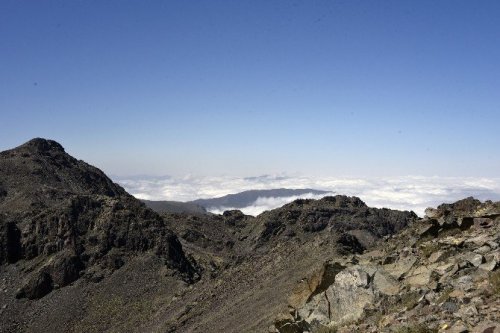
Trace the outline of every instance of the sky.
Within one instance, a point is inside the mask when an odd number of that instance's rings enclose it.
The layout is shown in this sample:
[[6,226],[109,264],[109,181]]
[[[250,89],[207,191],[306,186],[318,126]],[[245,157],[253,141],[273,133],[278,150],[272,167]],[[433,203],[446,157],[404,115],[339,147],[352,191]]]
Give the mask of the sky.
[[418,176],[492,179],[500,177],[500,1],[277,1],[271,0],[253,1],[35,1],[1,0],[0,8],[0,150],[14,147],[34,137],[51,138],[61,143],[69,153],[99,167],[107,173],[123,179],[133,175],[183,177],[187,175],[240,177],[283,174],[304,177],[369,177],[373,178]]

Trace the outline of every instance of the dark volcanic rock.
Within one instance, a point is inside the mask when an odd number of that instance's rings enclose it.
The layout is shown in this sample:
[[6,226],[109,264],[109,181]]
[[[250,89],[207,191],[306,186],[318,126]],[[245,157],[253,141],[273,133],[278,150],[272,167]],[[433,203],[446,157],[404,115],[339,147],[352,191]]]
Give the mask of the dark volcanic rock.
[[0,152],[0,167],[1,173],[0,184],[6,194],[0,201],[0,209],[12,213],[51,206],[67,195],[103,195],[111,197],[126,195],[125,191],[119,185],[115,184],[100,170],[80,160],[74,158],[65,152],[61,145],[54,141],[42,139],[34,139],[14,149]]
[[21,233],[14,222],[5,223],[0,215],[0,264],[9,263],[13,263],[20,259],[22,250],[21,245]]
[[327,194],[328,191],[317,190],[313,189],[291,189],[281,188],[279,189],[257,190],[252,190],[244,191],[239,193],[226,195],[222,197],[207,199],[199,199],[189,202],[195,204],[208,208],[219,208],[224,207],[243,208],[252,205],[258,198],[283,197],[288,197],[301,195],[310,193],[313,194]]
[[455,215],[469,215],[476,211],[479,206],[483,204],[481,201],[473,198],[472,196],[467,198],[463,199],[451,204],[442,204],[437,207],[437,211],[440,212],[441,216],[450,214]]
[[50,273],[52,281],[56,284],[61,287],[65,286],[78,279],[80,273],[84,268],[84,264],[79,256],[68,253],[69,254],[64,254],[55,260],[48,266],[48,270]]
[[347,233],[342,233],[337,241],[337,243],[340,247],[339,251],[342,253],[361,253],[365,250],[364,246],[360,243],[356,237],[352,235]]
[[169,201],[162,201],[140,200],[143,202],[150,208],[155,211],[159,213],[177,213],[194,214],[198,214],[202,215],[207,213],[206,209],[203,207],[194,203],[189,202]]
[[34,271],[19,296],[37,298],[46,295],[54,285],[62,287],[78,279],[86,268],[91,266],[115,269],[121,267],[118,263],[126,261],[128,256],[149,251],[164,259],[165,264],[178,272],[189,282],[198,276],[194,268],[186,257],[177,238],[166,226],[162,218],[115,184],[98,169],[68,155],[60,144],[52,140],[34,139],[19,147],[0,153],[0,180],[3,195],[0,199],[0,264],[14,263],[22,260],[26,262],[36,259],[35,267],[29,269]]
[[53,289],[53,282],[51,277],[49,273],[45,272],[38,272],[34,274],[25,286],[16,293],[16,298],[20,298],[37,299],[42,297],[50,293]]
[[318,200],[310,200],[300,199],[275,210],[263,213],[256,218],[259,222],[255,237],[259,243],[266,242],[275,237],[280,235],[286,230],[285,235],[293,234],[300,235],[324,231],[341,234],[351,231],[360,230],[368,231],[372,236],[376,238],[395,233],[402,229],[418,218],[414,212],[404,212],[386,209],[369,208],[359,197],[338,196],[328,197]]

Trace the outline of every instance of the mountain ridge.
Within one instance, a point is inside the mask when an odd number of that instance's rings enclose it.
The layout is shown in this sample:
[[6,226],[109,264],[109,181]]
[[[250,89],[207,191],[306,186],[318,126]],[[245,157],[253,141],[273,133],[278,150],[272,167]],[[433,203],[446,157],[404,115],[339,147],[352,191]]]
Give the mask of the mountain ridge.
[[196,273],[184,256],[181,246],[176,237],[170,230],[164,227],[162,219],[112,181],[100,170],[68,155],[62,146],[55,141],[36,138],[16,148],[0,153],[1,186],[3,194],[0,199],[0,212],[3,222],[1,227],[3,252],[0,261],[12,263],[35,259],[42,261],[30,269],[34,271],[23,287],[18,290],[17,297],[40,298],[53,290],[55,285],[61,287],[80,279],[80,272],[110,259],[123,261],[129,254],[155,249],[160,256],[164,256],[169,265],[178,269],[189,279]]
[[[500,262],[500,203],[482,202],[471,198],[427,210],[423,220],[412,212],[368,207],[360,198],[340,195],[327,196],[319,200],[300,199],[254,217],[237,210],[217,214],[156,213],[115,184],[101,171],[66,154],[62,146],[50,140],[36,139],[0,154],[0,323],[0,332],[256,332],[291,333],[331,331],[346,332],[438,332],[445,324],[457,330],[449,332],[494,332],[500,319],[500,300],[494,290]],[[410,331],[424,320],[430,324],[426,331]]]
[[280,188],[276,189],[254,190],[249,190],[214,198],[204,199],[197,199],[189,202],[203,206],[207,209],[224,207],[234,209],[243,208],[252,205],[260,198],[274,198],[298,196],[306,194],[311,194],[318,195],[332,193],[331,191],[318,190],[312,189],[297,189]]
[[242,209],[255,204],[259,199],[301,197],[299,196],[308,194],[319,195],[332,193],[334,192],[311,189],[300,189],[279,188],[275,189],[255,190],[249,190],[214,198],[200,199],[185,202],[161,200],[149,200],[141,199],[148,207],[160,213],[168,212],[175,213],[182,213],[203,214],[213,209],[222,210]]

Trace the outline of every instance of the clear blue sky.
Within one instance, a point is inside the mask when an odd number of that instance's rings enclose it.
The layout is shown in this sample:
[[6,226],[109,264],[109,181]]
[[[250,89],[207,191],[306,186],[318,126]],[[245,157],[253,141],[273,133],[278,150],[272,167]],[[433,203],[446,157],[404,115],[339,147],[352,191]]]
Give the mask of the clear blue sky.
[[37,1],[1,0],[0,8],[0,150],[15,146],[33,137],[45,137],[57,140],[72,154],[116,175],[145,174],[230,174],[251,175],[282,172],[367,176],[387,175],[500,176],[500,1],[159,1]]

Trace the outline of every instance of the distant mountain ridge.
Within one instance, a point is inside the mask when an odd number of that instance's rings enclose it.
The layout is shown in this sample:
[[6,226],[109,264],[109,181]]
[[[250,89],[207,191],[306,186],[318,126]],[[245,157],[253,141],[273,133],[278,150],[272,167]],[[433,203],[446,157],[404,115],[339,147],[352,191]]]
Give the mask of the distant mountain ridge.
[[260,198],[282,198],[295,197],[308,194],[317,195],[327,194],[333,192],[313,189],[294,189],[281,188],[277,189],[255,190],[250,190],[215,198],[199,199],[187,202],[155,200],[140,200],[156,212],[163,213],[168,212],[173,213],[206,214],[208,210],[216,208],[221,209],[225,208],[232,209],[241,209],[252,205]]
[[256,190],[249,190],[234,194],[229,194],[221,197],[206,199],[198,199],[190,202],[204,207],[207,209],[214,207],[220,207],[243,208],[252,205],[258,198],[273,197],[289,197],[298,196],[306,194],[311,194],[318,195],[330,193],[330,191],[311,189],[296,189],[278,188],[280,189]]

